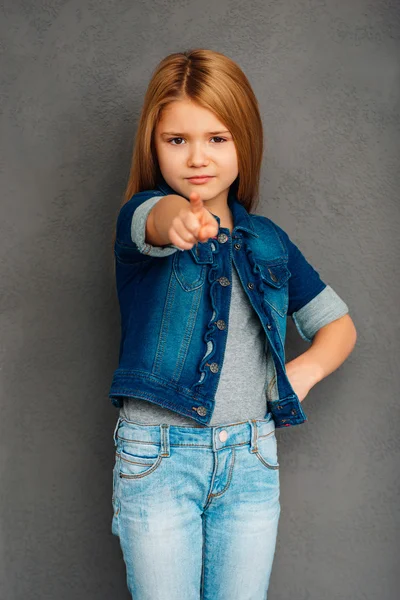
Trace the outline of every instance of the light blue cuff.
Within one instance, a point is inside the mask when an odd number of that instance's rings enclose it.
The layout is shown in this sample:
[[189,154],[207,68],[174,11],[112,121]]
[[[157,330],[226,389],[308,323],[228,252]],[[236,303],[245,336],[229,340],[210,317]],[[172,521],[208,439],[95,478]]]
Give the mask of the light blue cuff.
[[149,212],[153,207],[163,196],[155,196],[145,201],[137,207],[133,214],[131,225],[131,237],[133,242],[137,245],[139,252],[151,256],[160,257],[170,255],[176,252],[179,248],[173,244],[169,244],[164,246],[154,246],[146,242],[145,243],[146,227],[146,222]]
[[300,335],[305,341],[312,342],[312,338],[320,328],[345,315],[349,310],[348,306],[332,288],[328,283],[325,288],[310,301],[300,309],[292,314],[292,318]]

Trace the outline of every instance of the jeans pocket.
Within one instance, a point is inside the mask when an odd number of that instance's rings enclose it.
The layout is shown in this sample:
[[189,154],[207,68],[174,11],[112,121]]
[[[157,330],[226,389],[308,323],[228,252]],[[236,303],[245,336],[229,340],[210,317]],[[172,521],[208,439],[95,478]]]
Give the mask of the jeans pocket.
[[119,462],[118,477],[125,479],[134,479],[148,476],[158,468],[162,461],[163,457],[159,445],[147,442],[141,442],[130,440],[120,440],[116,453],[119,457]]
[[256,457],[260,462],[263,466],[269,469],[275,470],[279,469],[279,465],[277,453],[277,441],[275,431],[273,431],[263,436],[258,436],[257,441],[258,450],[254,453]]
[[119,469],[120,457],[116,452],[113,470],[112,493],[112,505],[114,516],[118,512],[117,509],[118,505],[117,500],[117,492]]

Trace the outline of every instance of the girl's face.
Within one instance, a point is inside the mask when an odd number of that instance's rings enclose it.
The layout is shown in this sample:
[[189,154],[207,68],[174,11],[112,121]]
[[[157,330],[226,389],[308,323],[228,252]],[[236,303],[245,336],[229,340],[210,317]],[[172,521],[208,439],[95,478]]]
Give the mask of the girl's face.
[[[234,181],[238,175],[238,163],[236,149],[232,136],[223,123],[210,111],[190,101],[173,101],[163,110],[161,118],[155,129],[155,144],[160,170],[166,182],[179,194],[187,198],[192,190],[198,192],[203,201],[213,200],[212,204],[221,201],[227,201],[229,187]],[[212,175],[209,180],[201,184],[195,184],[188,178],[200,175]]]

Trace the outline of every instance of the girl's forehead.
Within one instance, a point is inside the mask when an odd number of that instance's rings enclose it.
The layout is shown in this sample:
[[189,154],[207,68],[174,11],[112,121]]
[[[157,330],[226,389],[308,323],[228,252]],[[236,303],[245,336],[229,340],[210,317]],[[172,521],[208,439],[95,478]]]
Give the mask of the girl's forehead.
[[187,132],[191,130],[204,129],[206,133],[210,133],[216,130],[224,130],[228,129],[224,125],[214,113],[208,109],[195,104],[182,101],[175,101],[163,109],[157,124],[158,129],[164,129],[169,132],[174,132],[176,130],[182,133]]

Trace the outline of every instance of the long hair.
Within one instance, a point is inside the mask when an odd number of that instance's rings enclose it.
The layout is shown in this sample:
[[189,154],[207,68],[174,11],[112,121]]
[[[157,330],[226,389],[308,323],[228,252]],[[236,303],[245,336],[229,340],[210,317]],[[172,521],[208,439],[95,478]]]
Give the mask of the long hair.
[[[235,62],[223,54],[212,50],[199,48],[170,54],[160,62],[153,73],[146,92],[135,139],[129,177],[122,203],[118,210],[137,192],[155,188],[162,177],[157,158],[154,141],[154,132],[163,110],[169,103],[179,100],[190,100],[214,113],[231,132],[238,157],[238,176],[233,184],[238,201],[250,212],[257,206],[259,199],[259,182],[263,151],[263,128],[256,97],[246,76]],[[114,230],[113,247],[115,242],[116,234]]]

